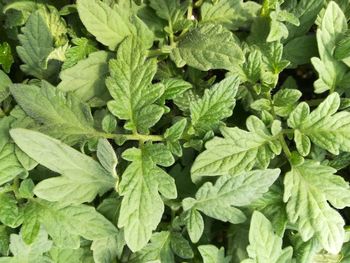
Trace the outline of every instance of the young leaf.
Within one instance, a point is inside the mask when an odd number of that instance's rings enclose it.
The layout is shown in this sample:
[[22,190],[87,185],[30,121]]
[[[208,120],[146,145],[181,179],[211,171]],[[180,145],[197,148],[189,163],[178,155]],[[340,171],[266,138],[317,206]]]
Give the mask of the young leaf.
[[164,210],[163,202],[158,191],[165,197],[169,199],[176,198],[176,187],[173,179],[164,171],[155,164],[159,163],[158,158],[154,159],[155,156],[149,155],[149,151],[132,148],[123,153],[123,158],[132,162],[124,172],[119,187],[119,193],[123,197],[118,224],[119,227],[124,227],[126,243],[131,250],[135,251],[139,250],[145,246],[151,237],[153,231],[159,223]]
[[110,65],[110,70],[111,76],[107,78],[106,83],[110,93],[115,100],[108,102],[108,108],[114,115],[123,120],[127,120],[126,128],[130,130],[142,131],[146,131],[156,123],[161,117],[164,111],[162,107],[153,103],[164,93],[163,85],[153,85],[151,82],[156,72],[157,66],[155,59],[147,59],[146,54],[146,50],[143,49],[142,45],[136,38],[128,37],[119,47],[117,55],[117,59],[111,60]]
[[344,239],[344,221],[339,213],[328,204],[329,201],[335,208],[343,208],[350,205],[350,189],[349,184],[340,177],[335,175],[336,170],[328,166],[322,165],[314,161],[307,160],[302,164],[292,168],[292,170],[286,174],[284,181],[285,188],[284,197],[284,201],[287,202],[287,211],[288,217],[291,223],[295,223],[304,242],[315,236],[324,249],[331,253],[339,253]]
[[317,41],[320,58],[314,57],[311,60],[312,63],[319,75],[319,79],[314,84],[316,94],[317,93],[321,93],[329,90],[334,91],[339,85],[347,70],[346,66],[341,62],[337,60],[332,56],[338,40],[347,30],[347,20],[344,14],[337,4],[333,1],[330,1],[323,16],[322,22],[317,32]]
[[26,172],[21,165],[15,155],[15,148],[14,144],[10,143],[7,143],[0,151],[0,186],[12,180],[18,176],[25,173]]
[[0,222],[3,224],[12,228],[16,228],[17,227],[22,223],[23,219],[23,215],[22,210],[19,210],[19,208],[17,204],[17,200],[12,195],[5,193],[0,193]]
[[63,175],[56,177],[45,179],[35,186],[34,192],[37,196],[50,201],[61,201],[67,203],[79,204],[85,202],[90,202],[95,198],[97,194],[102,194],[114,187],[115,182],[111,175],[95,161],[91,158],[66,145],[59,141],[41,133],[23,129],[12,129],[10,133],[16,144],[27,154],[39,163],[53,171]]
[[244,58],[241,50],[231,32],[219,25],[209,24],[205,24],[189,31],[177,44],[176,48],[172,50],[171,56],[178,67],[182,67],[186,65],[205,71],[212,69],[231,69],[243,62]]
[[133,26],[128,19],[128,18],[118,6],[112,8],[105,3],[99,0],[77,0],[77,7],[79,14],[80,18],[84,25],[90,33],[94,35],[98,41],[107,46],[113,51],[121,41],[126,37],[132,34],[133,30]]
[[254,167],[266,168],[273,157],[281,152],[281,146],[276,136],[272,136],[262,121],[254,116],[250,116],[247,120],[247,126],[249,131],[245,131],[238,128],[229,128],[225,127],[221,128],[221,133],[223,134],[224,138],[217,137],[206,143],[206,150],[197,157],[191,168],[191,175],[193,180],[195,181],[199,180],[201,176],[211,176],[224,175],[229,173],[234,174],[238,172],[251,169]]
[[296,143],[298,151],[304,156],[307,155],[310,149],[310,141],[336,155],[341,151],[350,152],[350,138],[349,134],[350,130],[350,113],[346,111],[336,113],[340,105],[340,98],[338,93],[333,93],[326,98],[315,110],[309,113],[310,110],[308,105],[304,102],[299,104],[290,115],[288,121],[288,125],[295,130],[295,134],[294,139]]
[[199,134],[204,134],[207,132],[218,128],[221,120],[230,116],[231,116],[233,108],[235,104],[235,96],[237,92],[239,81],[238,77],[234,76],[231,76],[226,78],[211,88],[205,91],[204,96],[200,99],[191,103],[190,108],[192,124]]
[[198,210],[211,217],[225,222],[229,222],[233,224],[238,224],[244,222],[246,218],[243,212],[234,206],[246,206],[261,197],[263,193],[267,192],[269,188],[277,178],[280,173],[279,169],[274,170],[257,170],[248,172],[244,172],[237,175],[230,175],[222,176],[216,181],[215,185],[209,182],[203,184],[201,188],[197,191],[195,199],[191,198],[187,198],[183,200],[183,206],[185,211],[189,209]]
[[203,263],[228,263],[231,261],[231,257],[225,257],[225,252],[224,248],[221,248],[219,249],[213,245],[202,245],[198,247],[198,249],[203,259]]
[[117,163],[118,165],[118,160],[114,150],[111,144],[105,139],[101,139],[98,141],[97,150],[97,156],[101,164],[113,177],[117,178],[116,169]]
[[32,85],[16,84],[11,85],[10,88],[11,93],[21,107],[28,115],[42,124],[38,129],[40,131],[62,140],[69,144],[74,144],[82,139],[91,137],[97,132],[93,127],[93,119],[91,115],[89,107],[80,101],[72,94],[66,95],[46,82],[43,82],[41,88]]
[[104,51],[96,51],[98,52],[91,53],[88,58],[80,61],[75,65],[61,72],[60,75],[61,81],[57,89],[67,92],[71,91],[84,102],[88,101],[96,97],[104,100],[108,92],[104,82],[104,80],[108,73],[108,61],[110,57],[108,53]]
[[293,251],[292,247],[289,247],[282,249],[282,238],[275,234],[273,227],[271,223],[264,215],[257,211],[255,211],[252,216],[250,229],[249,234],[249,245],[247,249],[250,259],[247,259],[241,262],[244,263],[292,263],[292,255]]
[[49,79],[56,71],[56,64],[52,61],[46,64],[46,59],[53,50],[53,38],[45,21],[40,12],[36,11],[37,12],[32,13],[27,22],[25,27],[22,28],[23,34],[18,35],[19,40],[21,45],[17,47],[17,53],[21,59],[25,64],[21,65],[21,70],[26,73],[40,79]]

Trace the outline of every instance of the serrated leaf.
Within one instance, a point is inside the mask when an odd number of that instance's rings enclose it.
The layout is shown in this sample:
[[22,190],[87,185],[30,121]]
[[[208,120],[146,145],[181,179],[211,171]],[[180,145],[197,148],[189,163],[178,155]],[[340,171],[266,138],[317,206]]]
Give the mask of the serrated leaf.
[[231,32],[219,25],[209,24],[205,24],[189,31],[177,44],[176,48],[172,50],[171,56],[178,67],[182,67],[186,65],[205,71],[212,69],[231,69],[244,61],[243,54]]
[[132,162],[123,173],[119,188],[120,195],[123,196],[118,224],[119,227],[123,227],[125,232],[125,239],[128,246],[132,251],[137,251],[143,248],[151,238],[152,232],[157,226],[161,219],[164,209],[164,205],[158,191],[167,198],[176,198],[176,189],[174,180],[160,168],[156,166],[157,159],[153,161],[152,156],[139,149],[131,148],[124,153],[123,157]]
[[219,125],[221,120],[228,117],[232,115],[232,111],[235,104],[235,97],[239,84],[239,78],[235,76],[231,76],[226,78],[209,89],[206,90],[202,98],[191,103],[190,108],[191,118],[192,124],[199,134],[204,134],[209,131],[217,129]]
[[291,223],[295,223],[304,242],[314,237],[318,240],[324,249],[331,253],[335,254],[340,251],[344,238],[344,221],[340,214],[328,204],[328,200],[335,208],[342,208],[350,205],[350,190],[349,185],[344,179],[333,174],[337,171],[332,168],[310,160],[305,160],[303,164],[293,167],[291,171],[287,173],[284,182],[285,187],[284,200],[287,204],[287,213]]
[[10,78],[1,70],[0,71],[0,102],[4,101],[10,94],[9,89],[9,85],[13,83],[12,82]]
[[10,143],[8,143],[1,149],[0,154],[0,185],[2,185],[12,180],[18,176],[25,173],[25,171],[22,166],[18,161],[18,160],[15,155],[15,148],[14,144]]
[[191,168],[191,175],[193,180],[195,181],[199,180],[201,176],[213,176],[231,174],[246,170],[250,170],[254,167],[266,168],[273,157],[281,152],[281,146],[275,135],[273,137],[261,120],[254,116],[250,116],[247,120],[247,126],[249,131],[242,130],[238,128],[221,128],[221,133],[223,134],[224,138],[217,137],[206,143],[206,150],[197,157]]
[[81,101],[86,102],[96,97],[102,100],[108,98],[108,91],[105,85],[104,81],[107,76],[108,72],[108,61],[110,57],[109,53],[102,51],[96,51],[98,52],[91,53],[88,58],[84,59],[80,61],[75,65],[65,70],[61,71],[60,75],[61,81],[57,88],[62,91],[67,92],[73,92]]
[[116,258],[120,249],[120,246],[124,246],[123,242],[120,245],[117,235],[112,235],[102,239],[94,240],[91,246],[91,249],[93,252],[94,261],[97,263],[106,263],[113,262]]
[[17,199],[16,201],[15,197],[10,194],[4,193],[0,193],[0,222],[3,224],[12,228],[16,228],[17,227],[22,223],[23,219],[23,215],[17,204]]
[[[33,244],[29,245],[25,244],[23,240],[21,235],[12,234],[10,238],[11,240],[10,249],[14,256],[14,262],[42,263],[46,262],[50,262],[48,257],[42,254],[49,251],[52,246],[52,241],[48,240],[47,232],[42,228],[41,229]],[[11,262],[13,261],[8,261]]]
[[[79,248],[80,240],[80,236],[88,240],[97,240],[106,238],[118,234],[118,231],[115,226],[92,207],[85,205],[77,205],[63,206],[58,203],[54,203],[41,200],[37,200],[37,202],[32,204],[40,222],[52,238],[56,246],[63,248]],[[84,224],[80,223],[84,221]]]
[[12,129],[10,133],[16,144],[27,154],[39,163],[53,171],[63,175],[56,177],[45,179],[35,186],[34,192],[37,196],[50,201],[61,201],[67,203],[77,204],[91,201],[95,198],[97,194],[102,194],[114,187],[115,182],[111,175],[95,161],[91,158],[66,145],[59,141],[41,133],[29,130],[21,129]]
[[201,22],[208,23],[214,23],[223,25],[227,28],[231,30],[235,30],[245,25],[253,19],[257,14],[260,7],[256,2],[250,1],[243,2],[239,0],[218,0],[214,2],[207,1],[202,4],[200,9],[201,13]]
[[132,37],[128,37],[119,47],[116,59],[110,61],[110,70],[111,76],[107,78],[106,83],[109,91],[115,100],[108,102],[108,108],[114,115],[123,120],[127,120],[126,128],[131,130],[146,131],[151,127],[159,120],[165,110],[160,106],[153,104],[163,94],[164,90],[162,85],[150,84],[156,72],[157,66],[155,59],[147,59],[146,52],[139,41]]
[[246,248],[250,258],[251,259],[243,260],[242,263],[291,263],[293,251],[292,247],[289,247],[282,249],[282,238],[275,234],[273,227],[271,223],[264,215],[257,211],[255,211],[252,216],[249,234],[249,246]]
[[350,113],[346,111],[339,112],[337,113],[340,103],[340,99],[338,93],[333,93],[326,98],[316,109],[309,113],[310,110],[308,105],[304,102],[298,105],[291,114],[288,120],[288,126],[296,130],[294,139],[300,153],[305,155],[308,151],[304,151],[310,149],[310,144],[307,140],[309,139],[318,146],[336,155],[341,151],[350,152],[350,139],[349,135],[350,127]]
[[93,137],[96,131],[93,127],[93,119],[88,106],[80,101],[78,98],[71,94],[66,95],[52,86],[48,82],[43,82],[41,88],[32,85],[16,84],[11,85],[10,88],[11,93],[21,107],[28,115],[42,124],[38,129],[40,131],[62,140],[69,144],[73,144],[85,138]]
[[25,64],[21,65],[21,70],[26,73],[40,79],[50,79],[55,72],[56,74],[57,66],[54,61],[47,63],[46,64],[46,60],[50,53],[54,50],[53,45],[53,38],[46,23],[39,10],[31,14],[26,24],[22,29],[23,34],[18,35],[21,46],[17,46],[17,53],[21,59]]
[[178,96],[182,94],[187,90],[191,89],[192,88],[192,84],[188,82],[181,79],[175,78],[168,78],[161,81],[161,82],[164,86],[164,93],[162,96],[162,98],[166,100],[173,99]]
[[74,46],[69,48],[65,53],[65,60],[62,66],[62,70],[68,69],[69,68],[75,65],[80,61],[86,58],[90,54],[96,51],[97,51],[96,44],[92,41],[86,38],[82,37],[83,38],[76,38],[72,39],[72,43],[76,45]]
[[78,0],[77,3],[77,7],[79,14],[80,18],[85,26],[89,32],[95,36],[98,41],[107,46],[113,51],[121,41],[126,37],[132,34],[134,29],[128,18],[118,6],[112,8],[105,3],[98,0]]
[[210,217],[233,224],[238,224],[244,222],[246,218],[244,213],[235,206],[245,206],[258,199],[264,194],[277,178],[280,172],[279,168],[274,170],[257,170],[248,172],[244,172],[237,175],[228,175],[222,176],[216,181],[215,185],[209,182],[203,184],[196,194],[195,199],[187,198],[183,200],[184,208],[185,211],[189,209],[198,210]]
[[198,249],[203,259],[203,263],[229,263],[231,259],[231,257],[225,257],[225,251],[223,247],[219,249],[213,245],[202,245],[198,247]]
[[346,66],[343,63],[336,60],[333,53],[338,40],[347,30],[347,20],[344,14],[337,4],[333,1],[330,1],[323,16],[322,22],[317,32],[317,41],[320,58],[314,57],[311,60],[312,63],[319,75],[319,79],[314,84],[316,94],[317,93],[321,93],[329,90],[334,91],[339,85],[343,77],[347,70]]

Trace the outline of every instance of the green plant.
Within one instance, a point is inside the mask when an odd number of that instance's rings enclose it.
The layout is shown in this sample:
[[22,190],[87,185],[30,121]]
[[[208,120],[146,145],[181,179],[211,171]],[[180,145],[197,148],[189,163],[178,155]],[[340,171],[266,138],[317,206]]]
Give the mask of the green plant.
[[1,0],[2,37],[0,45],[0,146],[0,262],[109,263],[117,262],[292,263],[349,262],[350,253],[348,225],[350,221],[350,189],[348,179],[350,160],[350,37],[347,23],[350,18],[350,5],[348,1],[300,0],[275,0],[253,1],[229,0],[61,0]]

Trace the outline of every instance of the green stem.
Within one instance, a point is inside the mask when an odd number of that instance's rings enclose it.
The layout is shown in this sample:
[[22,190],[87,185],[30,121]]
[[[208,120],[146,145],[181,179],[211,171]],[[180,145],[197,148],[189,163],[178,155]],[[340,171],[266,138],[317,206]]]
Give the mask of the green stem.
[[189,4],[187,12],[187,18],[188,20],[192,20],[193,10],[193,5],[192,0]]
[[155,50],[149,50],[147,55],[149,56],[147,57],[154,57],[159,56],[165,54],[161,49],[157,49]]
[[126,140],[141,141],[145,142],[146,141],[162,141],[164,140],[163,136],[159,135],[144,135],[136,133],[134,134],[120,134],[102,133],[103,132],[96,134],[99,136],[108,139],[120,139],[125,138]]
[[288,160],[290,161],[291,157],[291,153],[287,144],[282,133],[280,133],[279,136],[279,140],[282,146],[282,149]]

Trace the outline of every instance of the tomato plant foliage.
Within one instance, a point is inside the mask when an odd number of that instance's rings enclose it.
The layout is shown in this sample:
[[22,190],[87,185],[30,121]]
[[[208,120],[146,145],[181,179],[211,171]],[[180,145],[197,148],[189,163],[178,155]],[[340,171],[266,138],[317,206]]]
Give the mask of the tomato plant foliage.
[[350,3],[342,0],[264,0],[260,1],[232,0],[26,0],[1,0],[0,83],[0,262],[12,263],[93,263],[199,262],[210,263],[293,263],[350,262],[350,209],[350,111],[350,36],[348,27]]

